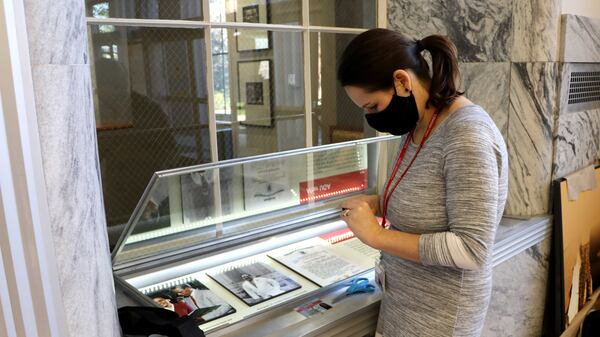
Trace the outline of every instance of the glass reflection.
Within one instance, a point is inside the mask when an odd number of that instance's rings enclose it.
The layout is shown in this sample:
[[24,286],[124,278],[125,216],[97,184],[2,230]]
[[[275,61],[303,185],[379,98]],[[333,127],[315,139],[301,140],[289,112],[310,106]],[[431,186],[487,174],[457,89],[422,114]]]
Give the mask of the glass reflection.
[[248,29],[212,29],[211,34],[213,46],[214,94],[217,122],[221,125],[227,125],[231,127],[233,138],[233,152],[230,157],[222,158],[243,157],[305,147],[304,86],[302,56],[302,34],[295,32],[276,32]]
[[376,16],[377,0],[311,0],[309,1],[310,15],[310,25],[321,26],[356,28],[372,28],[376,27]]
[[[268,24],[280,24],[297,25],[301,24],[302,10],[301,0],[210,0],[211,21],[216,22],[238,22]],[[220,13],[213,16],[213,13]]]
[[[92,71],[100,164],[106,213],[109,226],[121,225],[127,222],[154,172],[167,169],[210,162],[210,139],[208,129],[208,104],[205,74],[206,64],[203,30],[116,27],[113,31],[106,32],[101,26],[90,26],[91,40]],[[230,129],[218,133],[222,152],[231,148]],[[120,232],[109,229],[112,244]],[[160,211],[161,202],[156,202],[154,206]],[[149,209],[148,214],[154,214],[157,210]],[[155,226],[162,226],[163,220]]]
[[[251,160],[227,167],[208,169],[198,169],[157,179],[148,194],[132,231],[125,244],[130,245],[159,238],[161,243],[168,241],[181,241],[185,244],[213,239],[220,235],[231,235],[269,224],[269,220],[265,221],[265,217],[273,217],[271,213],[295,211],[309,207],[315,203],[334,200],[349,194],[366,190],[374,184],[373,177],[369,177],[368,154],[374,155],[376,144],[368,145],[364,144],[289,156],[282,158],[273,157],[260,160]],[[371,145],[371,153],[367,150]]]
[[363,111],[351,101],[337,80],[337,74],[338,62],[344,49],[355,35],[351,34],[317,33],[310,33],[311,51],[311,68],[313,127],[313,144],[318,145],[361,139],[375,135],[375,131],[366,124],[363,117]]
[[134,1],[128,0],[86,0],[87,16],[97,18],[124,18],[147,19],[168,19],[203,20],[202,7],[202,1],[198,0],[138,0]]

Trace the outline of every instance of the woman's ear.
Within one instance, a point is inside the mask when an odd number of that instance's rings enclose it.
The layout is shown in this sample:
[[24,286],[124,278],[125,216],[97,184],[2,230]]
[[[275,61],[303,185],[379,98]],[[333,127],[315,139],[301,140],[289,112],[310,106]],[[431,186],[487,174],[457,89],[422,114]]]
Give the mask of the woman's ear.
[[409,96],[411,91],[413,90],[412,85],[412,81],[409,73],[405,70],[401,69],[397,69],[393,74],[393,79],[395,90],[397,95],[405,97]]

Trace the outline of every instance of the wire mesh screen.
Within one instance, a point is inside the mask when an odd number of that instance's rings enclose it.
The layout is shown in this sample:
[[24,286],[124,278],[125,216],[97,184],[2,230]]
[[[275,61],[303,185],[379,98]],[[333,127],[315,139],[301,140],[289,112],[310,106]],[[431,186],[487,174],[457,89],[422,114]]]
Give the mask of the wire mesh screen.
[[211,21],[216,22],[233,22],[283,24],[300,24],[302,15],[302,7],[301,0],[210,0],[210,5]]
[[215,104],[218,121],[228,119],[224,117],[229,114],[234,145],[232,155],[237,158],[305,147],[304,77],[302,57],[302,34],[298,32],[282,32],[253,29],[213,29],[211,33],[213,45],[213,67]]
[[203,20],[202,7],[202,1],[198,0],[104,0],[86,0],[87,15],[91,17],[100,18],[125,18],[148,19],[169,19],[174,20],[178,19],[193,20]]
[[[106,212],[109,225],[123,224],[127,222],[152,175],[155,171],[210,162],[210,140],[208,126],[208,117],[204,31],[199,29],[134,28],[118,27],[112,32],[102,32],[99,26],[91,26],[94,83],[98,144]],[[230,128],[218,131],[220,157],[231,157],[231,141]]]
[[310,24],[318,26],[348,27],[357,28],[372,28],[376,27],[376,2],[372,0],[309,0],[310,12]]

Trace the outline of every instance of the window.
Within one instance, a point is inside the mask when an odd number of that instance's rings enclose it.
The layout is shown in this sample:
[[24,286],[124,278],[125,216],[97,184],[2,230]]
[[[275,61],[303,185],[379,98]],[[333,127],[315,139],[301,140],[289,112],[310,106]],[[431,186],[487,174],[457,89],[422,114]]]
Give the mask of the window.
[[154,171],[374,136],[375,132],[364,123],[361,111],[353,105],[337,82],[335,73],[341,52],[354,35],[377,25],[377,7],[385,4],[383,0],[181,0],[177,1],[165,0],[87,0],[87,5],[95,112],[97,127],[99,154],[107,219],[110,226],[126,224]]

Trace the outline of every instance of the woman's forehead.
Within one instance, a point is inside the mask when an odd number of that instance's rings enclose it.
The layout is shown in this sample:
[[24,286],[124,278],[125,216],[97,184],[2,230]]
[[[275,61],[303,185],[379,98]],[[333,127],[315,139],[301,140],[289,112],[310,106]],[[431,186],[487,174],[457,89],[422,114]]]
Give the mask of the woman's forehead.
[[355,86],[344,86],[346,92],[351,99],[355,104],[359,106],[363,106],[368,103],[374,103],[371,101],[376,101],[387,96],[387,92],[384,90],[380,90],[372,92],[368,91],[363,88]]

